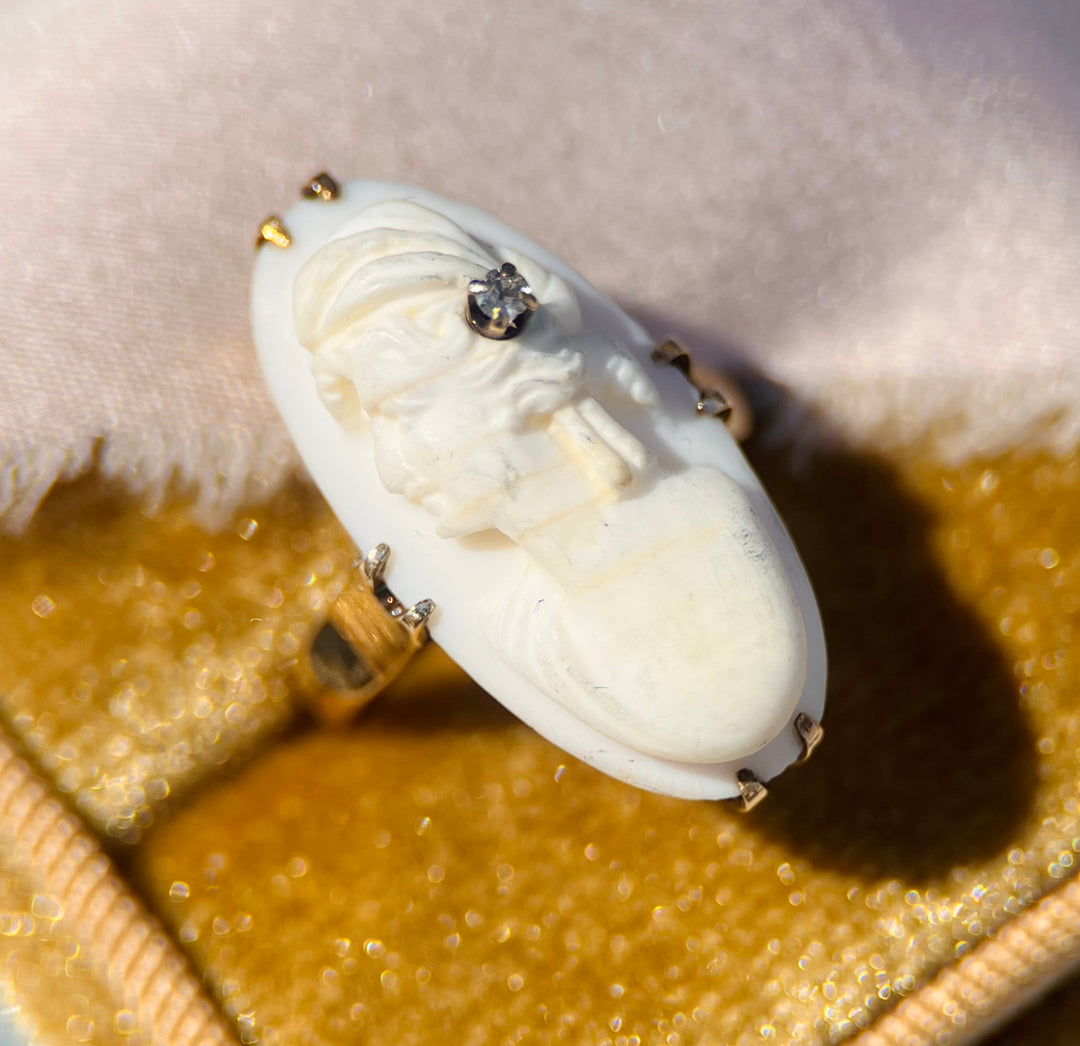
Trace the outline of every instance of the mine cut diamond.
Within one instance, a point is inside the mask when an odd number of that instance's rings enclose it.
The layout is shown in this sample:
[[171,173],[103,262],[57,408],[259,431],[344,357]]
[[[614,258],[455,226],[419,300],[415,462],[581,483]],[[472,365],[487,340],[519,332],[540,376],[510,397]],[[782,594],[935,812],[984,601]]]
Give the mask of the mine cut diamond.
[[473,295],[476,306],[487,316],[496,321],[501,321],[504,317],[507,324],[513,323],[516,318],[530,309],[524,295],[532,294],[528,284],[512,264],[506,263],[499,269],[491,269],[483,279],[484,289]]

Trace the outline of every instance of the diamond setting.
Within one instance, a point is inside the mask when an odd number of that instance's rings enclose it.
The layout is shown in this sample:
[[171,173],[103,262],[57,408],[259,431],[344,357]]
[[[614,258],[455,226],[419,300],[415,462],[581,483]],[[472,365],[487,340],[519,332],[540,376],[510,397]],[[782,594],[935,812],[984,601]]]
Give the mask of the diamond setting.
[[483,278],[471,281],[468,288],[469,293],[466,317],[471,327],[483,336],[496,339],[515,337],[522,329],[529,316],[539,305],[529,285],[513,264],[507,262],[497,269],[489,270]]

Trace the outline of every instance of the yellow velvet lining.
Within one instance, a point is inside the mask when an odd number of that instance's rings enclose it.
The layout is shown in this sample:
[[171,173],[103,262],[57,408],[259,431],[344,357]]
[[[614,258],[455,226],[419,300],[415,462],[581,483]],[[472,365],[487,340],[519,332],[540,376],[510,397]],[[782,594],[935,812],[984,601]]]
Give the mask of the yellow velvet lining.
[[[832,663],[824,745],[810,762],[775,781],[766,804],[745,818],[726,805],[649,796],[586,768],[535,735],[474,686],[434,648],[349,730],[324,731],[295,713],[289,675],[314,622],[345,576],[353,550],[318,498],[297,486],[219,535],[202,534],[176,506],[151,519],[88,481],[54,495],[27,536],[0,548],[1,693],[5,726],[100,832],[212,987],[244,1037],[264,1043],[649,1043],[836,1042],[848,1036],[1073,872],[1080,849],[1077,785],[1080,724],[1076,632],[1080,595],[1080,464],[1018,455],[953,470],[833,454],[792,477],[786,460],[757,460],[807,562],[824,614]],[[20,936],[0,937],[0,960],[56,970],[38,922]],[[23,1006],[75,1006],[76,988],[41,978],[15,988]],[[26,914],[29,895],[8,882],[2,902],[10,919]],[[112,1042],[117,1031],[97,1026],[93,1037],[55,1040]]]

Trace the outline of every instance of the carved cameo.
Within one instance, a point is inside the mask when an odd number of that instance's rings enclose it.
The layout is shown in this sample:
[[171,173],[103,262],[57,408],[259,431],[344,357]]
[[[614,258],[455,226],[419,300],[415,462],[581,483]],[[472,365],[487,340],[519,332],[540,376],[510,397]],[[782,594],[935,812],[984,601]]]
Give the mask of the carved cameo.
[[283,219],[289,246],[260,252],[253,291],[253,322],[260,358],[272,391],[312,474],[362,549],[386,540],[396,549],[389,586],[405,602],[431,595],[439,609],[429,622],[435,639],[498,699],[559,745],[614,776],[657,791],[696,797],[747,795],[747,781],[772,777],[804,752],[824,706],[825,660],[821,625],[808,581],[783,525],[722,423],[695,409],[697,397],[677,370],[650,362],[654,342],[629,317],[543,248],[483,212],[407,186],[363,181],[342,185],[339,196],[304,201]]

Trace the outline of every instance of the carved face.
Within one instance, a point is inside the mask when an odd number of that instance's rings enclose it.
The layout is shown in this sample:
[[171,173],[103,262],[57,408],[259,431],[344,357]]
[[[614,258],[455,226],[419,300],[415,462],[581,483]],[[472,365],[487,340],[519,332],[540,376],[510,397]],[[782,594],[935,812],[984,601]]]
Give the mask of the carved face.
[[527,259],[518,258],[532,285],[541,289],[543,306],[523,338],[495,341],[475,333],[463,319],[468,282],[495,267],[496,258],[439,215],[400,201],[369,210],[310,259],[298,276],[294,299],[299,339],[314,353],[314,369],[324,401],[346,426],[371,421],[380,475],[386,486],[437,513],[442,534],[457,535],[494,528],[514,539],[543,523],[546,518],[628,486],[634,475],[626,450],[640,469],[649,455],[585,393],[586,360],[559,319],[579,320],[571,288]]

